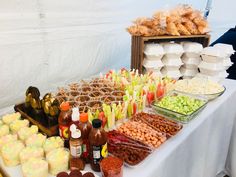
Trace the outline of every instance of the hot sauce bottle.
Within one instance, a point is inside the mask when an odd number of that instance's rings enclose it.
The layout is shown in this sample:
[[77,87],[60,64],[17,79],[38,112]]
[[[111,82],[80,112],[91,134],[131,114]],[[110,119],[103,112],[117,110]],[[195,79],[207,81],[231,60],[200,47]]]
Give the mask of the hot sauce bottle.
[[58,118],[59,129],[59,133],[62,138],[64,139],[65,143],[65,147],[69,147],[69,128],[71,120],[71,113],[70,106],[68,102],[64,102],[62,103],[61,103],[60,107],[61,111]]
[[81,135],[81,131],[78,129],[77,128],[75,124],[72,124],[70,127],[71,134],[70,143],[70,169],[73,170],[83,170],[85,166],[85,163],[81,157],[82,155],[82,149],[83,141]]
[[91,168],[95,171],[100,172],[100,162],[103,158],[107,157],[108,153],[107,146],[107,133],[101,128],[102,122],[102,121],[98,119],[94,119],[92,122],[92,128],[89,135],[90,150],[89,148],[90,156],[90,160]]
[[80,116],[80,122],[79,126],[78,126],[81,132],[81,134],[83,141],[83,151],[82,156],[83,160],[87,163],[89,163],[89,138],[89,134],[91,130],[92,126],[88,121],[88,113],[81,113]]

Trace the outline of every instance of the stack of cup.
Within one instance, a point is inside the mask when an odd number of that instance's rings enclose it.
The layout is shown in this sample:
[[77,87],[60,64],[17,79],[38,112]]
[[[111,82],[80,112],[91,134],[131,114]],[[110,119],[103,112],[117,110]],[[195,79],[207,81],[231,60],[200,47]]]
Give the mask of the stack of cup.
[[201,54],[202,59],[203,61],[199,64],[200,74],[197,76],[206,77],[217,82],[221,81],[228,76],[228,73],[226,71],[232,64],[229,57],[235,51],[228,50],[230,47],[227,45],[222,45],[221,43],[221,45],[210,47],[208,47],[204,48]]
[[161,59],[163,57],[164,53],[164,51],[162,45],[154,43],[148,43],[150,44],[146,44],[144,48],[144,53],[145,57],[144,58],[143,65],[146,70],[146,72],[151,72],[155,75],[159,76],[163,76],[162,75],[160,71],[163,66]]
[[177,80],[182,76],[179,70],[182,64],[183,64],[181,58],[182,54],[184,53],[182,45],[176,43],[170,42],[166,43],[162,43],[165,53],[164,58],[163,56],[162,61],[164,65],[164,66],[161,71],[164,76],[168,76],[172,78]]
[[195,42],[184,42],[180,43],[182,44],[184,50],[184,54],[182,57],[182,61],[184,64],[180,69],[181,74],[183,75],[183,79],[190,79],[194,77],[199,72],[198,69],[198,65],[200,64],[201,60],[200,55],[203,48],[202,44]]

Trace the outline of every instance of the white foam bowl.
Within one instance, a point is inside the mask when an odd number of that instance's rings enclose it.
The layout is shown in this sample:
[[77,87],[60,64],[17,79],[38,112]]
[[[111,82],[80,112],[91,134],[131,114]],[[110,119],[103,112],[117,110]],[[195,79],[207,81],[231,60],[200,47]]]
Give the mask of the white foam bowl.
[[144,48],[144,53],[147,59],[152,60],[159,60],[163,57],[164,53],[164,50],[162,46],[163,45],[152,43],[148,44],[146,44]]
[[143,66],[146,68],[152,68],[156,69],[160,68],[164,66],[161,60],[150,60],[146,58],[145,58],[143,62]]

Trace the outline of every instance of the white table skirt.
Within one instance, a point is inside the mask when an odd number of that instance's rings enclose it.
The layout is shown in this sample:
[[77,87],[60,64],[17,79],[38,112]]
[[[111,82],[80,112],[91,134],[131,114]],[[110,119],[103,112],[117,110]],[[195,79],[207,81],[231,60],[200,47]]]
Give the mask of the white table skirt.
[[[124,177],[214,177],[219,173],[225,170],[226,161],[230,143],[234,122],[236,115],[236,108],[234,104],[236,97],[236,81],[227,80],[223,83],[226,87],[226,92],[219,98],[209,103],[205,109],[193,120],[188,124],[174,137],[170,139],[150,155],[147,159],[137,166],[132,168],[124,167]],[[14,174],[18,177],[20,176],[19,171],[14,173],[12,170],[12,175]]]

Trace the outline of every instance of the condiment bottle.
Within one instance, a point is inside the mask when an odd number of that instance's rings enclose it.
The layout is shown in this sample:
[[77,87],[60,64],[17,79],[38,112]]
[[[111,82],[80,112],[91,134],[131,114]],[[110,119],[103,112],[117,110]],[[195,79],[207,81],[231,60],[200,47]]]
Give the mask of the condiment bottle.
[[94,119],[92,122],[92,126],[93,126],[90,132],[89,136],[90,150],[89,148],[90,154],[90,160],[91,168],[95,171],[99,172],[100,170],[100,164],[99,166],[100,161],[108,155],[107,146],[107,134],[101,127],[102,123],[101,120],[97,119]]
[[62,104],[61,102],[60,108],[61,112],[60,112],[58,120],[59,128],[59,132],[60,136],[64,139],[65,143],[65,147],[69,147],[69,128],[71,120],[71,113],[70,106],[68,102],[63,102]]
[[[72,113],[71,117],[72,119],[70,125],[70,126],[74,124],[76,127],[76,129],[79,125],[80,123],[79,119],[80,121],[80,115],[79,110],[76,106],[75,108],[72,108]],[[69,131],[69,138],[71,135],[71,131]]]
[[85,166],[85,162],[83,161],[81,157],[82,153],[82,149],[83,141],[81,135],[81,131],[78,129],[77,128],[75,124],[72,124],[70,127],[71,134],[70,143],[70,170],[83,170]]
[[88,113],[81,113],[80,116],[80,120],[79,129],[80,129],[83,141],[83,151],[82,156],[83,160],[87,163],[89,163],[89,138],[89,134],[91,130],[92,126],[88,121]]

